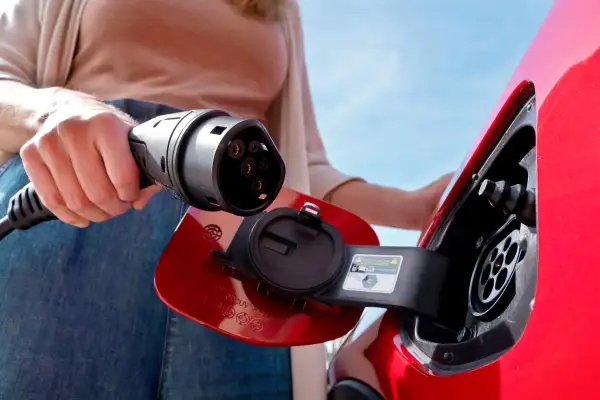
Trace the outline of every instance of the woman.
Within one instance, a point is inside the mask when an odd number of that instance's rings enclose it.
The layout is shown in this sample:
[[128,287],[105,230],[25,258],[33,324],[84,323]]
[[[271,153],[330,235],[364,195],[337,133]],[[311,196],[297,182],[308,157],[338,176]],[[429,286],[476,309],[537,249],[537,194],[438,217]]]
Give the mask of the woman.
[[183,109],[222,108],[237,116],[262,119],[280,148],[288,168],[287,187],[329,200],[359,215],[371,223],[409,229],[424,227],[449,179],[449,174],[422,189],[411,192],[379,186],[341,173],[328,163],[315,121],[306,72],[298,5],[292,0],[6,0],[0,6],[0,168],[0,201],[5,209],[10,196],[31,179],[44,203],[66,224],[50,222],[28,232],[17,232],[0,242],[3,261],[0,271],[0,398],[146,399],[282,398],[324,399],[325,385],[323,347],[283,348],[260,348],[228,339],[168,311],[156,298],[151,283],[155,264],[186,206],[153,187],[139,192],[137,168],[128,150],[126,133],[134,120],[102,103],[100,99],[133,98],[166,104]]

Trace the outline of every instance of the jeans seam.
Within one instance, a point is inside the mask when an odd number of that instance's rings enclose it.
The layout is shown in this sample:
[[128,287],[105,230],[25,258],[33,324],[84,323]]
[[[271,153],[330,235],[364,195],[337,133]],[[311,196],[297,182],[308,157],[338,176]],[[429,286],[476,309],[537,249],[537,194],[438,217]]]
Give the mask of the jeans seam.
[[160,399],[165,377],[165,372],[168,367],[169,349],[169,334],[171,327],[171,310],[167,308],[165,330],[165,337],[163,346],[162,359],[160,369],[160,373],[159,378],[156,395],[156,400]]
[[[169,350],[170,336],[171,326],[173,319],[173,313],[168,306],[164,305],[167,307],[166,317],[165,332],[165,336],[162,355],[159,378],[157,387],[156,398],[158,400],[160,400],[162,391],[164,386],[165,376],[169,361]],[[184,216],[187,210],[188,206],[184,202],[180,202],[179,215],[180,220]]]
[[189,206],[184,202],[182,200],[180,203],[180,210],[179,215],[180,213],[180,219],[184,217],[187,211]]

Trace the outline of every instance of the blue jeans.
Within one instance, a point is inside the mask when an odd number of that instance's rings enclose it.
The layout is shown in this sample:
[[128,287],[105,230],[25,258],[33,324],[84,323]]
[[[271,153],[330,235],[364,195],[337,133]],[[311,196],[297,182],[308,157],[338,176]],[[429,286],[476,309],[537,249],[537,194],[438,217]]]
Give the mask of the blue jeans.
[[[82,230],[53,220],[26,231],[15,231],[0,242],[0,399],[30,400],[47,399],[116,400],[159,399],[291,399],[292,393],[289,349],[260,347],[236,341],[194,323],[172,312],[158,300],[153,287],[153,272],[158,259],[187,206],[162,191],[152,199],[143,211],[134,211]],[[0,174],[0,210],[4,215],[9,198],[28,181],[19,157],[14,157]]]

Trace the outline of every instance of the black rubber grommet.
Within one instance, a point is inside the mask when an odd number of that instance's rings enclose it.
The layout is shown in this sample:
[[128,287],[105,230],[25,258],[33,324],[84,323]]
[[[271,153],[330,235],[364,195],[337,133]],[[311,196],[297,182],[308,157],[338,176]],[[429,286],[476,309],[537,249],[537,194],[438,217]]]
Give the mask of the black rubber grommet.
[[336,279],[343,264],[345,248],[341,235],[337,230],[328,224],[320,221],[308,223],[299,217],[298,211],[290,208],[280,208],[272,211],[261,217],[254,226],[250,235],[249,248],[249,254],[250,262],[259,277],[270,287],[286,294],[297,296],[304,296],[312,294],[324,289]]
[[361,382],[355,380],[347,379],[348,380],[343,380],[335,384],[328,393],[327,398],[329,400],[383,400],[383,397],[371,387]]

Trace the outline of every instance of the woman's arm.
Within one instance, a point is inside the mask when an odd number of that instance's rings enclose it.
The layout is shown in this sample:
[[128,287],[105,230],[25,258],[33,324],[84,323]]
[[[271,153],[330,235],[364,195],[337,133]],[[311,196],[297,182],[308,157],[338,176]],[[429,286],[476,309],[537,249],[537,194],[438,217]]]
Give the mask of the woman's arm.
[[[59,109],[67,109],[71,107],[81,107],[91,112],[101,106],[97,99],[87,94],[69,89],[54,87],[37,89],[18,81],[0,78],[0,164],[13,155],[18,153],[25,143],[31,139],[39,130],[48,116]],[[128,116],[112,107],[107,107],[124,119],[130,119]]]
[[372,224],[412,230],[424,230],[436,209],[440,198],[452,177],[451,173],[439,178],[432,183],[420,189],[413,191],[409,191],[358,181],[351,181],[336,188],[328,195],[331,202],[360,216]]
[[0,80],[0,151],[10,154],[14,154],[18,153],[23,144],[32,137],[39,128],[45,116],[49,114],[55,107],[57,96],[60,89],[51,88],[45,89],[36,89],[19,82],[8,80]]
[[40,29],[35,2],[23,0],[1,1],[0,8],[0,164],[12,155],[18,152],[20,148],[34,132],[35,109],[45,102],[47,96],[30,87],[34,85],[36,69],[36,55]]
[[39,43],[40,25],[40,8],[45,2],[37,0],[6,0],[0,2],[0,163],[18,152],[21,148],[39,129],[46,116],[60,105],[78,99],[90,98],[81,93],[59,88],[36,88],[37,56]]
[[41,0],[0,0],[0,162],[4,161],[13,154],[20,153],[25,171],[44,204],[62,221],[80,227],[87,226],[90,221],[99,222],[121,214],[131,207],[141,209],[158,189],[155,185],[140,192],[139,181],[139,170],[129,148],[127,134],[134,122],[129,116],[89,95],[63,88],[39,88],[37,57],[39,42]]

